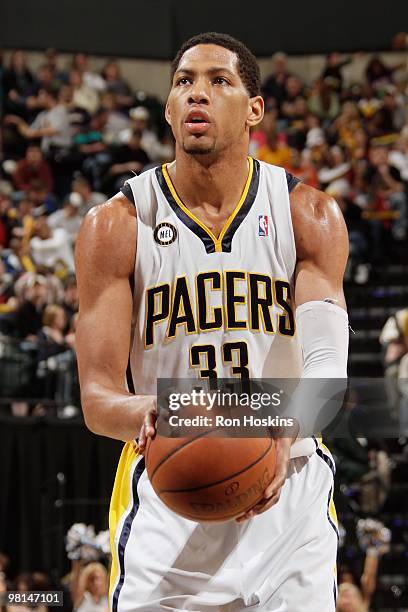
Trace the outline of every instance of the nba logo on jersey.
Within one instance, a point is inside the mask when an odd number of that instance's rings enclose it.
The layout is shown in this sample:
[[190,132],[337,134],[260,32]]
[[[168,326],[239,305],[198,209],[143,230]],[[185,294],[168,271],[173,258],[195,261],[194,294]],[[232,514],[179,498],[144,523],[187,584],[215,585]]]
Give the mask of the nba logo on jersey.
[[261,236],[268,236],[268,216],[266,215],[258,215],[258,235]]

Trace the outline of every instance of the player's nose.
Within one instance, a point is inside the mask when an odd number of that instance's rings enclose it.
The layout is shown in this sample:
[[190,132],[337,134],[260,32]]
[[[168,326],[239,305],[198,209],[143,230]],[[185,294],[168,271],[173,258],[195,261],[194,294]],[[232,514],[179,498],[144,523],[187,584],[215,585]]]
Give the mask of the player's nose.
[[192,104],[209,104],[209,91],[204,79],[196,79],[192,85],[189,92],[189,97],[188,102]]

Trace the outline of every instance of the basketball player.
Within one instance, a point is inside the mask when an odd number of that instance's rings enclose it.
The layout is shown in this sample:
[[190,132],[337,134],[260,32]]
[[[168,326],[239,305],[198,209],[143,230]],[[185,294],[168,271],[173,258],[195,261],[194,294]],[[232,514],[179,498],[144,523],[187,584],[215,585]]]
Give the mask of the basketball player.
[[[281,438],[277,442],[277,471],[261,502],[238,520],[217,524],[197,523],[181,518],[166,507],[154,493],[146,474],[142,452],[148,436],[154,436],[156,378],[232,377],[346,377],[348,322],[341,283],[349,247],[345,225],[336,203],[326,195],[299,182],[282,169],[248,158],[249,130],[262,120],[264,109],[257,61],[243,44],[226,35],[206,33],[187,41],[178,53],[172,67],[172,84],[165,112],[176,141],[176,161],[128,180],[119,195],[90,211],[82,226],[76,250],[80,303],[77,342],[83,408],[87,425],[94,433],[126,441],[118,467],[110,511],[112,558],[110,599],[113,612],[168,610],[220,611],[247,610],[290,612],[331,612],[335,610],[336,519],[332,499],[334,465],[329,454],[318,440]],[[136,396],[127,390],[126,373],[129,356]]]

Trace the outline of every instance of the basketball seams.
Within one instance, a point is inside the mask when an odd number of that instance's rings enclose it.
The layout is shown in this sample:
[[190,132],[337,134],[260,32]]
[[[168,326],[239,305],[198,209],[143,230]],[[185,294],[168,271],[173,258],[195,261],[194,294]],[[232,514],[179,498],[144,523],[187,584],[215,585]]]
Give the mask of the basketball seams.
[[161,490],[157,493],[160,495],[166,493],[179,493],[194,492],[203,490],[223,483],[237,477],[243,473],[247,471],[253,467],[258,463],[265,458],[266,455],[270,452],[272,445],[273,440],[270,437],[268,448],[264,451],[262,455],[258,457],[255,461],[248,465],[247,465],[237,472],[229,475],[221,480],[214,482],[198,487],[189,488],[183,489],[169,489]]
[[[204,437],[208,434],[218,430],[222,430],[222,427],[218,427],[207,430],[209,431],[202,432],[198,434],[194,437],[190,438],[184,443],[179,446],[175,449],[171,449],[158,463],[155,467],[151,474],[149,474],[149,469],[148,471],[150,482],[153,483],[153,479],[157,472],[160,467],[172,456],[176,454],[181,450],[199,438]],[[148,463],[146,455],[146,466]],[[150,442],[148,452],[150,448]]]

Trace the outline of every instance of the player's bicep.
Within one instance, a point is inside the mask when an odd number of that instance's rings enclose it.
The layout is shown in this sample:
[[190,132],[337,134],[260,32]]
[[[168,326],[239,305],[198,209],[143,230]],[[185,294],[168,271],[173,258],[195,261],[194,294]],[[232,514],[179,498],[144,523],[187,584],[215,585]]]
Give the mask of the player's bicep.
[[134,212],[123,200],[118,199],[100,207],[86,217],[80,231],[76,247],[76,265],[79,293],[79,315],[76,335],[79,371],[82,392],[86,394],[90,385],[96,384],[123,389],[129,353],[132,313],[132,293],[129,279],[133,272],[136,243],[136,226]]
[[132,310],[132,296],[128,279],[111,279],[110,286],[102,289],[98,297],[90,305],[80,308],[76,334],[76,339],[81,387],[84,393],[94,383],[115,388],[124,387],[125,375],[129,353]]
[[329,299],[341,307],[346,308],[342,283],[341,279],[332,274],[327,274],[325,270],[315,264],[313,261],[304,260],[298,262],[296,269],[295,296],[295,302],[297,306],[310,301],[319,301]]
[[291,199],[293,224],[294,228],[297,254],[298,259],[296,268],[295,291],[295,301],[297,306],[309,301],[331,299],[340,306],[345,308],[345,303],[343,291],[343,278],[348,255],[348,235],[343,216],[336,202],[324,194],[314,189],[302,185],[294,191]]

